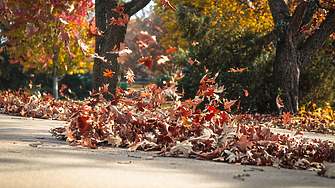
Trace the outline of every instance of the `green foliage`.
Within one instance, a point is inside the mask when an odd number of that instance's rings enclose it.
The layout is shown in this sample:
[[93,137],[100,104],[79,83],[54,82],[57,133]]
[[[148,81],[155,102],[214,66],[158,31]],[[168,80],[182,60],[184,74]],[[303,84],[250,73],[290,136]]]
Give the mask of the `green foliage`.
[[127,90],[128,86],[129,85],[125,82],[121,82],[120,84],[120,88],[123,90]]
[[154,84],[155,84],[159,87],[163,88],[163,86],[173,77],[167,74],[163,74],[159,76],[155,79],[154,80]]
[[[185,91],[185,98],[193,98],[200,85],[199,81],[206,73],[204,65],[208,70],[212,77],[219,71],[219,76],[215,79],[219,86],[224,85],[226,89],[222,97],[229,100],[234,99],[239,99],[243,111],[252,110],[256,110],[259,112],[264,112],[274,108],[276,103],[272,100],[277,95],[271,83],[272,63],[274,56],[271,45],[269,45],[275,38],[274,32],[265,33],[258,33],[247,28],[237,29],[240,27],[225,27],[220,24],[225,20],[214,18],[214,16],[196,16],[180,6],[178,14],[179,22],[183,29],[184,35],[187,39],[189,43],[198,42],[198,44],[190,46],[186,51],[180,50],[173,60],[182,68],[185,77],[179,81],[179,85],[183,87]],[[229,68],[247,68],[242,72],[231,72]],[[189,59],[198,60],[200,64],[195,63],[192,65],[188,63]],[[246,98],[244,89],[248,91],[249,94]],[[214,10],[212,15],[217,14]],[[213,24],[214,21],[219,24]]]
[[[66,75],[59,83],[60,86],[65,85],[67,85],[67,87],[64,91],[63,93],[69,95],[71,99],[83,100],[83,99],[88,97],[89,95],[89,91],[92,91],[92,77],[91,73],[87,73],[83,74],[81,73],[77,73],[79,74]],[[69,88],[72,92],[71,94],[68,90]]]
[[335,46],[332,43],[332,39],[329,39],[323,47],[319,51],[314,57],[311,62],[306,69],[302,73],[300,78],[299,95],[299,100],[301,106],[311,101],[319,107],[325,107],[327,106],[325,102],[329,103],[333,108],[335,105],[334,90],[335,92],[335,69],[334,64],[331,64],[332,60],[331,54],[331,50],[333,50]]
[[23,66],[18,64],[10,64],[9,61],[10,58],[8,53],[6,52],[8,51],[3,50],[0,54],[0,90],[16,90],[25,86],[29,84],[29,74],[27,73],[23,73]]

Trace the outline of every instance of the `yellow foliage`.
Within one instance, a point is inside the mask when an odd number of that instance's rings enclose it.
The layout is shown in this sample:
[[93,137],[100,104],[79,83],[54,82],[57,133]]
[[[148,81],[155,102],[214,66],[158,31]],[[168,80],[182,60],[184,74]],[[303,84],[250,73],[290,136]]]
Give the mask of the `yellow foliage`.
[[[70,59],[65,49],[64,44],[59,35],[64,30],[72,31],[75,30],[79,31],[88,28],[88,23],[84,16],[80,20],[80,24],[71,20],[67,20],[68,24],[61,23],[58,19],[59,14],[61,14],[63,10],[56,10],[56,7],[52,12],[47,8],[44,9],[52,19],[36,20],[26,20],[32,23],[40,29],[32,35],[34,36],[28,38],[24,36],[26,28],[26,22],[24,21],[18,28],[14,28],[7,32],[1,31],[3,35],[7,36],[12,39],[15,38],[15,40],[9,48],[12,58],[24,66],[24,71],[26,71],[30,68],[36,68],[38,72],[53,72],[53,65],[58,66],[58,76],[68,72],[70,74],[78,72],[89,71],[93,68],[93,63],[86,63],[87,57],[83,55],[77,42],[75,36],[71,34],[69,47],[71,52],[76,56]],[[87,40],[86,36],[87,31],[84,31],[81,35],[82,40],[92,47],[94,46],[94,39]],[[25,2],[20,2],[20,7],[29,10],[29,2],[26,5]],[[9,20],[18,18],[14,14],[9,16]],[[54,54],[54,58],[45,58],[50,54]],[[92,48],[88,54],[93,53],[94,49]],[[74,1],[69,4],[81,3]],[[37,13],[33,12],[30,14],[34,15]],[[45,68],[45,59],[47,65]],[[76,12],[80,10],[72,10]],[[12,25],[9,22],[8,25]]]
[[[171,5],[178,9],[178,2],[184,5],[197,15],[208,15],[213,16],[217,18],[217,20],[222,19],[221,25],[217,26],[226,29],[234,28],[235,31],[242,30],[247,30],[252,32],[265,34],[271,30],[274,25],[272,20],[272,16],[268,5],[267,0],[262,0],[257,2],[257,5],[250,2],[248,6],[244,4],[237,0],[170,0]],[[185,48],[189,45],[185,39],[181,37],[182,33],[179,29],[175,13],[170,9],[162,6],[160,0],[154,0],[157,4],[155,8],[155,12],[161,15],[162,19],[165,23],[164,28],[166,32],[165,36],[160,42],[164,47],[173,46],[178,46],[181,48]],[[213,22],[215,26],[218,22]],[[214,13],[215,9],[217,11]]]

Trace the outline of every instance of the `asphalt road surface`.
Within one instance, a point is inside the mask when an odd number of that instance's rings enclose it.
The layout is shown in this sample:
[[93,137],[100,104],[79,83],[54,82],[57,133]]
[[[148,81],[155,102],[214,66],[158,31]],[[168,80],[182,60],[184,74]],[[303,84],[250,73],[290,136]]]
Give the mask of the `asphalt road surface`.
[[[51,188],[84,188],[89,187],[100,188],[121,188],[125,187],[138,188],[158,187],[175,188],[181,187],[188,188],[197,188],[216,187],[220,188],[231,187],[251,188],[276,187],[335,187],[335,179],[318,176],[316,172],[268,167],[236,165],[221,162],[207,161],[181,157],[156,157],[156,152],[149,152],[139,151],[133,152],[120,148],[108,148],[90,149],[70,146],[67,142],[56,139],[48,132],[52,127],[60,127],[68,122],[45,120],[11,116],[0,114],[0,188],[14,187]],[[323,139],[335,140],[335,136],[321,135],[310,133],[308,137],[319,137]],[[280,129],[279,131],[286,134],[291,133]]]

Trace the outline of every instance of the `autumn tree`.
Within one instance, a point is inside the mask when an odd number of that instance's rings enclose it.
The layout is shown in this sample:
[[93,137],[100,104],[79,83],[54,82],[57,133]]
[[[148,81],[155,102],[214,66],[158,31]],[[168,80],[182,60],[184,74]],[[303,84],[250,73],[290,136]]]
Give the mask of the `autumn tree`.
[[225,3],[215,5],[210,9],[205,10],[209,12],[200,16],[193,14],[185,6],[179,6],[177,15],[179,24],[183,32],[183,36],[187,39],[189,46],[187,49],[179,51],[172,60],[180,65],[185,76],[178,82],[185,90],[185,98],[193,98],[201,85],[199,82],[205,75],[209,73],[214,76],[217,72],[216,82],[219,86],[223,85],[226,89],[223,97],[230,99],[238,99],[245,112],[249,109],[264,112],[270,109],[274,104],[271,99],[274,95],[270,80],[271,71],[271,61],[273,46],[270,42],[275,41],[276,31],[271,31],[271,21],[267,17],[268,12],[261,9],[250,11],[247,5],[225,1]]
[[311,61],[312,58],[325,43],[335,30],[335,5],[334,1],[326,0],[301,0],[297,1],[285,0],[268,0],[273,18],[274,24],[281,27],[282,30],[278,37],[276,45],[276,57],[274,62],[273,75],[273,81],[276,87],[282,89],[285,95],[283,98],[286,110],[294,112],[298,112],[298,101],[299,91],[298,93],[300,75],[304,71]]
[[[154,10],[155,13],[161,16],[162,20],[164,21],[163,25],[164,31],[165,31],[164,36],[160,42],[160,44],[164,46],[165,47],[170,47],[168,46],[174,47],[174,46],[182,48],[187,48],[188,44],[186,39],[182,37],[182,30],[181,26],[177,23],[177,17],[173,10],[166,6],[160,6],[160,0],[154,0],[156,4]],[[195,13],[199,16],[205,13],[205,8],[209,8],[211,5],[210,0],[170,0],[169,2],[177,8],[179,3],[188,8],[190,12]]]
[[93,4],[90,0],[83,0],[65,1],[67,0],[54,1],[42,0],[44,1],[30,0],[14,0],[9,2],[4,1],[7,13],[1,20],[6,26],[6,30],[1,30],[1,34],[6,37],[6,45],[10,54],[13,59],[9,63],[19,63],[23,65],[26,72],[30,67],[34,69],[38,72],[45,72],[52,73],[53,77],[53,96],[58,99],[58,80],[66,74],[75,72],[79,69],[90,69],[86,62],[87,57],[81,53],[88,53],[88,47],[89,43],[85,44],[89,40],[84,36],[87,32],[88,24],[86,17]]
[[[113,94],[115,94],[115,90],[119,85],[121,77],[121,64],[118,63],[117,58],[120,54],[112,53],[106,53],[113,50],[115,46],[120,50],[120,43],[125,43],[125,37],[127,29],[127,23],[129,22],[129,18],[147,5],[151,0],[134,0],[126,2],[121,1],[117,0],[95,0],[95,18],[96,26],[99,30],[103,32],[103,37],[96,37],[95,49],[95,53],[102,57],[102,55],[105,59],[105,61],[100,58],[96,58],[94,62],[92,80],[92,87],[95,91],[99,91],[99,87],[103,87],[103,84],[109,84],[108,90]],[[103,72],[107,69],[115,72],[114,76],[110,77],[103,76]],[[104,97],[109,100],[113,98],[113,96],[108,95]]]

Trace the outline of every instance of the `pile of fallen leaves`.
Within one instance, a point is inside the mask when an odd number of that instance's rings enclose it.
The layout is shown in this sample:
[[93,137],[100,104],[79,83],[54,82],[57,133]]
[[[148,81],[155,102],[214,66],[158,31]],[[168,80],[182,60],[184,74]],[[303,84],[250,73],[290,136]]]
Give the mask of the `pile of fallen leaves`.
[[[130,90],[125,91],[119,88],[113,101],[106,101],[102,95],[108,91],[108,84],[103,87],[96,93],[92,92],[91,96],[81,103],[72,101],[61,101],[53,99],[50,95],[44,94],[37,96],[29,96],[21,90],[15,92],[3,91],[0,97],[0,107],[1,113],[30,117],[63,120],[71,122],[69,126],[55,128],[50,131],[53,135],[65,139],[73,145],[92,148],[96,148],[107,144],[113,147],[126,147],[133,151],[138,150],[158,150],[161,156],[182,156],[233,163],[256,165],[264,165],[277,167],[316,170],[320,174],[330,177],[335,175],[335,167],[332,163],[335,155],[335,146],[334,142],[311,139],[306,139],[300,131],[293,135],[288,135],[270,132],[270,128],[275,123],[289,127],[288,121],[295,122],[294,118],[288,118],[287,113],[282,119],[259,116],[240,115],[234,116],[227,113],[237,100],[219,99],[218,95],[225,89],[215,84],[215,77],[210,79],[208,73],[201,81],[201,85],[195,98],[181,101],[182,93],[177,93],[177,82],[171,80],[163,88],[159,88],[155,85],[150,85],[137,93]],[[196,106],[206,98],[209,102],[204,111],[196,110]],[[218,110],[218,105],[224,105],[224,111]]]

